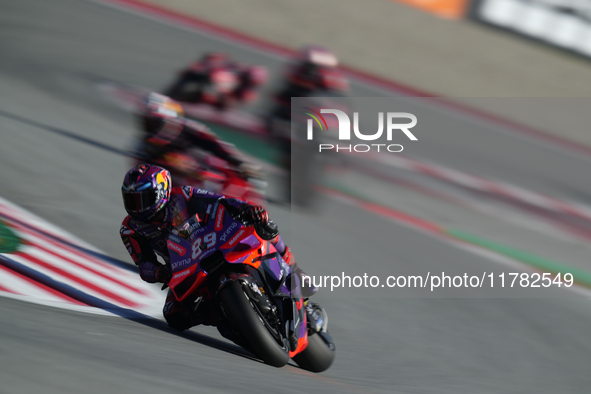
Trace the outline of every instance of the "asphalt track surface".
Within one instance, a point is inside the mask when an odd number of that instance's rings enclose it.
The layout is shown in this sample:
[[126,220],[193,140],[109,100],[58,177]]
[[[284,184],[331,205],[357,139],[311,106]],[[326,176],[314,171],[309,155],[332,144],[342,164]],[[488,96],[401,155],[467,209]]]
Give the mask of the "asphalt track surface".
[[[331,331],[337,343],[337,360],[329,371],[316,376],[291,365],[278,370],[265,365],[221,338],[214,329],[200,327],[180,336],[159,321],[93,315],[31,304],[5,298],[0,299],[0,393],[120,392],[264,392],[419,393],[588,393],[591,310],[589,300],[573,292],[564,297],[530,298],[426,298],[409,291],[406,297],[392,298],[352,292],[318,298],[329,311]],[[274,73],[281,69],[279,59],[173,26],[163,24],[88,1],[60,0],[0,0],[0,173],[1,195],[89,242],[117,259],[128,260],[117,233],[124,213],[120,199],[120,183],[131,162],[122,153],[133,140],[134,124],[129,114],[110,103],[96,91],[96,81],[110,80],[159,89],[169,82],[174,72],[204,50],[215,49],[230,52],[245,61],[267,65]],[[407,273],[442,270],[457,272],[497,272],[504,268],[487,258],[332,200],[324,215],[293,212],[283,206],[271,205],[271,214],[281,226],[303,267],[312,273],[331,271],[318,262],[331,261],[341,271],[362,274],[374,267],[382,273],[394,268]],[[486,129],[466,126],[468,120],[449,115],[458,125],[454,134],[439,136],[426,134],[413,153],[461,168],[466,165],[476,174],[516,182],[554,196],[583,197],[589,179],[587,159]],[[355,93],[363,97],[384,94],[368,86],[354,85]],[[506,150],[502,158],[489,149],[496,144]]]

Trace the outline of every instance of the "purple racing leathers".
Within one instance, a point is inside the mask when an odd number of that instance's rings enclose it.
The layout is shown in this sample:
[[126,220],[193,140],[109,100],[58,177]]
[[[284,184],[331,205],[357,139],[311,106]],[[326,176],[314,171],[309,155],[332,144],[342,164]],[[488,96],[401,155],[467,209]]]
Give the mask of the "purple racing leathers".
[[[145,281],[151,283],[156,283],[155,271],[163,265],[158,261],[157,256],[161,257],[165,264],[170,269],[170,259],[167,247],[167,239],[172,227],[173,222],[196,215],[199,220],[203,221],[210,215],[214,204],[225,197],[205,190],[193,188],[189,186],[172,188],[170,201],[164,209],[164,216],[161,222],[146,223],[135,220],[129,216],[124,219],[120,231],[120,235],[127,250],[138,267],[141,278]],[[281,255],[285,255],[286,247],[280,235],[276,234],[270,240]],[[234,208],[237,215],[240,209],[246,202],[236,199],[226,199],[229,205]],[[289,253],[285,260],[291,260],[291,253]]]
[[[206,190],[198,189],[188,186],[172,188],[170,202],[165,206],[161,221],[148,223],[135,220],[129,216],[124,219],[120,231],[120,235],[127,250],[138,267],[141,278],[146,282],[153,283],[159,282],[157,272],[164,267],[170,274],[171,270],[170,257],[167,246],[167,239],[174,225],[185,221],[189,218],[194,221],[199,222],[206,221],[211,214],[215,204],[221,199],[225,200],[228,211],[232,216],[237,216],[248,204],[241,200],[225,197]],[[183,330],[195,325],[207,322],[207,317],[198,317],[190,307],[190,299],[185,304],[177,301],[170,290],[164,306],[164,317],[172,328]],[[290,251],[279,234],[276,225],[270,221],[268,226],[258,227],[261,232],[265,228],[270,231],[259,235],[273,244],[287,264],[291,264],[292,259]],[[164,265],[158,260],[158,256],[163,260]]]

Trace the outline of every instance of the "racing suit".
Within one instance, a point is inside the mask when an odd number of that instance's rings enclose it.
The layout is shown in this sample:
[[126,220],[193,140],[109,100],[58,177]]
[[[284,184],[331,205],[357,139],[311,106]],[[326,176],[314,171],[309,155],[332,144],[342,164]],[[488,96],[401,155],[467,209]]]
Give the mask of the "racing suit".
[[[223,198],[227,204],[228,211],[233,217],[238,217],[250,208],[256,208],[264,218],[255,228],[260,237],[271,242],[288,265],[295,264],[289,249],[285,244],[274,223],[268,220],[266,211],[260,207],[256,207],[239,200],[225,197],[212,192],[187,186],[172,188],[170,200],[163,209],[162,222],[145,223],[135,220],[129,216],[124,219],[120,231],[121,238],[134,263],[138,266],[140,275],[143,280],[150,283],[162,282],[167,284],[171,277],[170,258],[167,247],[167,239],[172,229],[172,224],[195,215],[201,220],[206,220],[209,212],[213,211],[213,205]],[[217,325],[213,314],[206,306],[199,314],[192,308],[194,299],[188,299],[182,302],[178,302],[170,290],[163,310],[164,316],[170,327],[181,331],[198,324]],[[158,261],[157,256],[161,257],[164,264]],[[222,335],[226,336],[224,332],[218,327]],[[294,265],[294,272],[298,268]]]

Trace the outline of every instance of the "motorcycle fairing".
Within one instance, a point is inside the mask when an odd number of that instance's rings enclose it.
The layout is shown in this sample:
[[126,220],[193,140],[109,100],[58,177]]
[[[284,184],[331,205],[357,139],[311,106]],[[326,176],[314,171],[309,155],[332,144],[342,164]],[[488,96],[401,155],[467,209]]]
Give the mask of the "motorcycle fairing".
[[[207,273],[201,266],[202,260],[207,267],[207,259],[217,253],[220,260],[224,260],[231,264],[245,264],[247,273],[254,271],[262,276],[272,296],[284,300],[280,309],[283,323],[290,342],[290,358],[307,348],[307,323],[304,303],[300,290],[299,278],[292,275],[292,271],[270,242],[260,238],[253,227],[246,227],[231,217],[227,210],[219,208],[221,204],[213,204],[208,221],[192,226],[182,222],[181,227],[192,232],[172,234],[168,240],[173,275],[169,285],[176,298],[181,302],[207,284]],[[252,275],[236,273],[226,277],[221,284],[222,288],[228,281],[241,280],[253,281]],[[185,253],[174,252],[184,249]]]

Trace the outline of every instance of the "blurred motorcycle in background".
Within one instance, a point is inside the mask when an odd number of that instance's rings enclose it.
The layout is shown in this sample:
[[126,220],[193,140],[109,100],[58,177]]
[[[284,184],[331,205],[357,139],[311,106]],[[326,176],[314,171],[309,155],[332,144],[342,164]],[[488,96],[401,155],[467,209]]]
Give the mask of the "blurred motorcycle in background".
[[164,91],[164,95],[180,102],[196,104],[196,103],[209,105],[221,111],[249,104],[257,100],[259,87],[267,81],[268,77],[267,70],[263,67],[246,65],[230,60],[224,53],[208,53],[200,60],[192,63],[185,69],[181,71],[177,79]]
[[[347,111],[349,106],[343,105],[342,100],[330,100],[334,98],[346,97],[348,93],[348,82],[345,76],[338,68],[338,59],[333,52],[325,48],[317,46],[310,46],[305,48],[299,53],[294,62],[288,69],[284,86],[274,97],[274,105],[269,114],[266,122],[269,135],[280,150],[283,165],[288,173],[287,182],[284,189],[284,199],[303,207],[309,207],[314,198],[314,185],[320,172],[320,166],[314,146],[305,137],[306,123],[307,119],[305,113],[318,113],[321,108],[332,108]],[[334,117],[326,117],[326,131],[321,138],[330,138],[330,132],[336,132],[338,126]],[[294,109],[299,116],[292,118],[292,98],[299,98],[298,103],[302,108]]]
[[189,185],[197,188],[210,190],[228,197],[238,198],[259,205],[265,205],[265,189],[267,185],[261,169],[251,162],[232,145],[219,139],[209,128],[202,123],[185,118],[182,106],[177,102],[163,95],[152,92],[139,104],[136,113],[140,129],[140,134],[132,153],[136,164],[147,163],[156,164],[169,170],[175,185]]
[[[274,106],[270,114],[271,120],[291,121],[291,99],[295,97],[347,97],[349,86],[346,77],[338,68],[338,59],[334,53],[326,48],[315,46],[310,46],[303,49],[295,59],[293,64],[287,70],[284,85],[274,97]],[[272,124],[269,129],[273,131]]]
[[[284,169],[281,176],[284,181],[282,201],[293,203],[305,207],[313,200],[315,180],[319,172],[317,158],[305,138],[293,139],[291,127],[293,121],[296,130],[305,130],[306,120],[304,116],[300,119],[291,119],[291,99],[295,97],[305,97],[310,99],[304,107],[313,112],[319,112],[321,108],[336,108],[347,112],[351,108],[339,99],[348,96],[348,81],[338,66],[338,60],[335,54],[326,48],[311,46],[303,49],[288,68],[283,85],[272,98],[272,105],[260,114],[243,108],[258,99],[258,90],[268,79],[267,69],[260,66],[247,66],[231,60],[224,53],[208,53],[182,70],[173,83],[163,90],[163,96],[176,103],[171,118],[193,119],[253,137],[255,141],[272,142],[277,160]],[[203,176],[211,178],[210,174],[224,173],[227,180],[222,182],[216,175],[218,192],[236,182],[236,176],[229,175],[228,171],[221,171],[218,164],[214,170],[206,163],[207,170],[195,170],[195,160],[204,165],[202,153],[179,152],[180,148],[195,147],[196,143],[185,141],[182,133],[172,127],[163,128],[164,140],[177,141],[174,153],[159,158],[164,161],[156,163],[167,168],[182,181],[190,178],[189,184],[200,187]],[[126,108],[138,113],[150,91],[144,88],[123,85],[112,82],[101,83],[101,90]],[[161,151],[161,142],[149,135],[141,135],[135,145],[134,156],[149,161],[154,157],[153,150]],[[253,164],[240,166],[236,160],[227,161],[227,167],[235,170],[234,174],[255,174],[247,180],[257,190],[266,187]],[[322,138],[336,138],[336,117],[326,116],[328,130],[320,134]],[[218,140],[219,144],[211,144],[204,150],[209,152],[218,145],[227,145]],[[214,149],[213,156],[219,158],[224,149]],[[298,196],[292,196],[292,187],[296,192]]]

